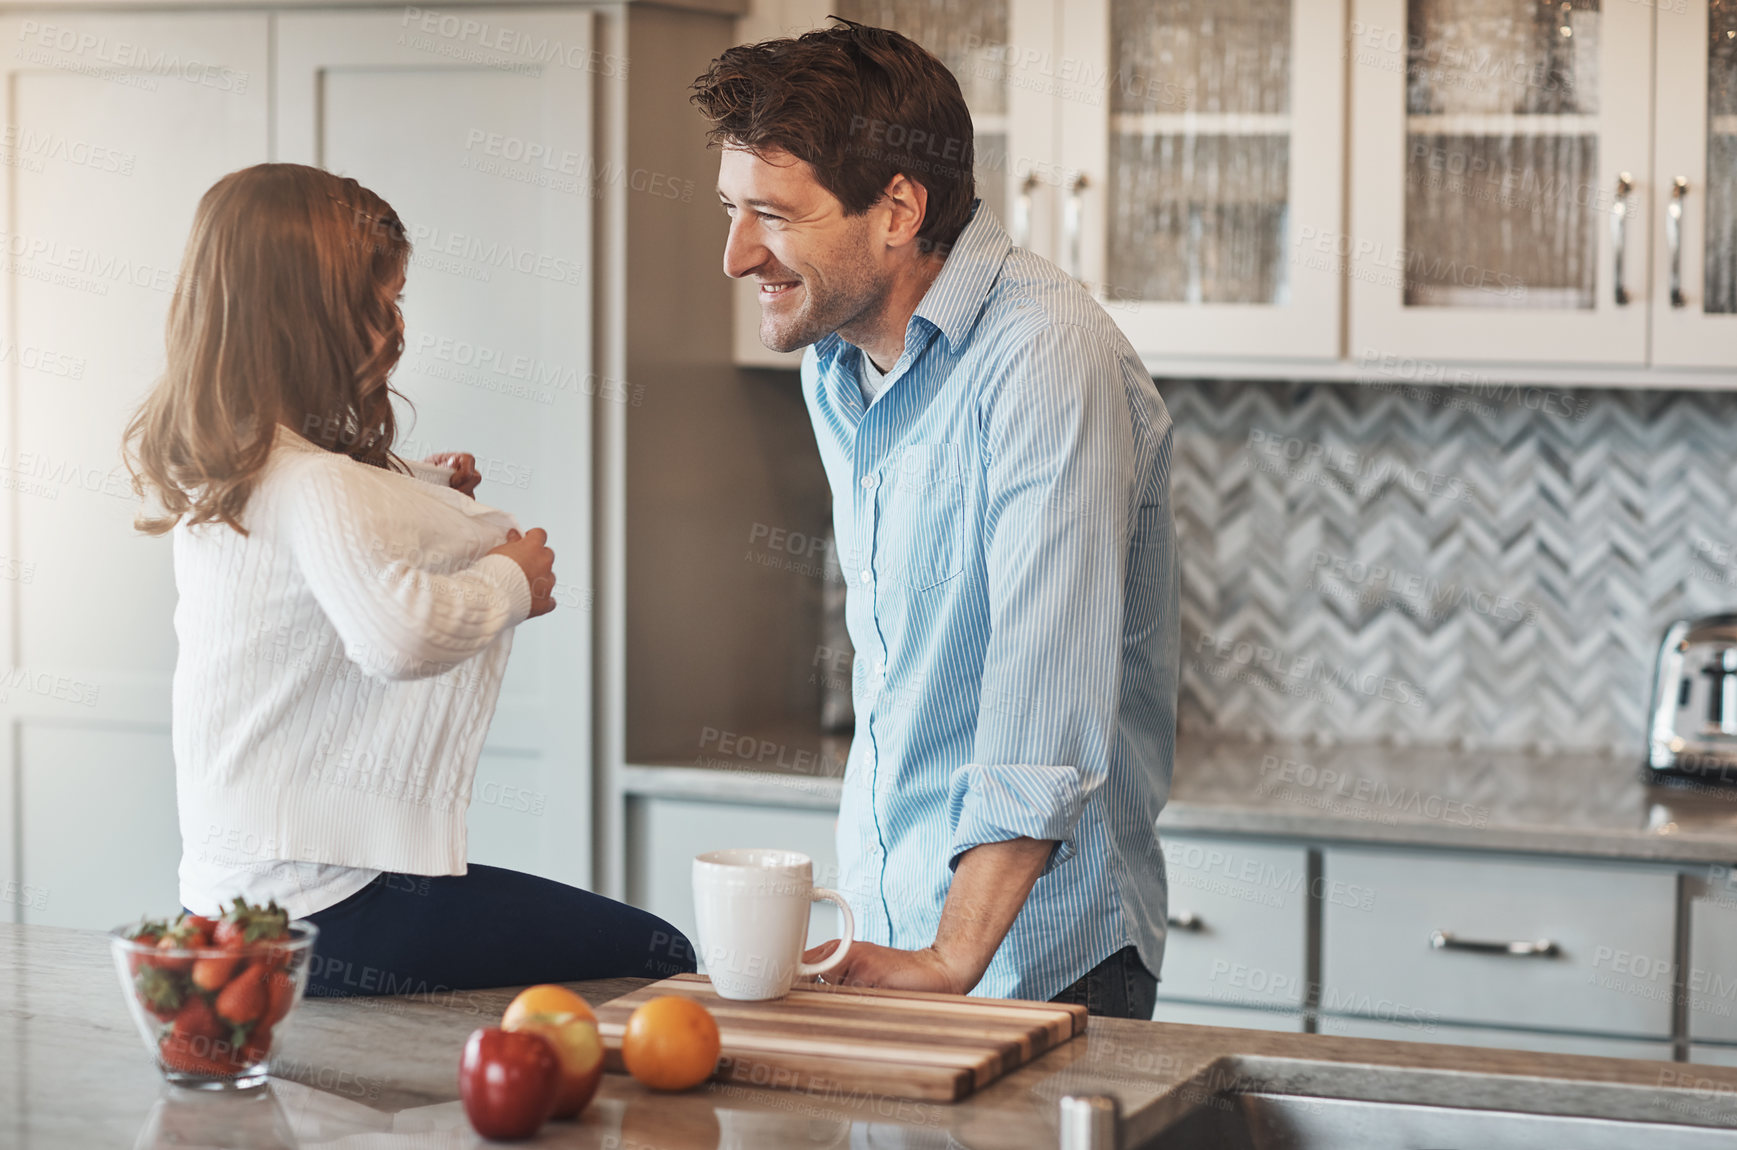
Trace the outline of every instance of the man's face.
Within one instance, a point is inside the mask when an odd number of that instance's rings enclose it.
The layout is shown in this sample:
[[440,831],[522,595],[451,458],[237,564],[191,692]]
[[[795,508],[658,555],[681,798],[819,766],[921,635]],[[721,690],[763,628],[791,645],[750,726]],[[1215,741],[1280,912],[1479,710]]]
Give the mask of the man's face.
[[841,202],[817,182],[809,165],[781,151],[763,157],[739,148],[723,149],[717,190],[731,222],[724,257],[724,271],[733,278],[752,277],[757,283],[761,314],[760,337],[764,346],[776,351],[796,350],[851,325],[876,313],[889,291],[891,272],[880,263],[885,248],[873,240],[879,217],[875,208],[859,216],[846,216]]

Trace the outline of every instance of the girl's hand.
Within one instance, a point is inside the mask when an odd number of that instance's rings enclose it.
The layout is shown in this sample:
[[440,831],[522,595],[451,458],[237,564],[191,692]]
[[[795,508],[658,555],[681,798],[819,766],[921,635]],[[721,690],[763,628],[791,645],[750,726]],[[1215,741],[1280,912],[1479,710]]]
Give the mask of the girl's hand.
[[502,554],[514,560],[522,569],[529,585],[532,601],[530,618],[545,614],[555,609],[554,591],[557,581],[553,569],[554,552],[546,546],[546,532],[538,527],[522,535],[516,531],[510,531],[507,542],[491,550],[488,554]]
[[474,499],[474,492],[481,479],[474,455],[467,453],[446,452],[429,456],[423,462],[436,466],[451,468],[453,473],[449,482],[450,487]]

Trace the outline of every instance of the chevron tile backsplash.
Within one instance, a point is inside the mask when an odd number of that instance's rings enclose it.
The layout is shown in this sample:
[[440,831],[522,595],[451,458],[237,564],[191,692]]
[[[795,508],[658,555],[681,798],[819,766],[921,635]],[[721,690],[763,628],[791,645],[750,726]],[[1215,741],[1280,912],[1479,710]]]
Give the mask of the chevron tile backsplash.
[[1638,757],[1656,644],[1669,621],[1737,606],[1737,393],[1388,386],[1382,383],[1163,382],[1159,385],[1176,423],[1175,512],[1183,566],[1181,720],[1184,729],[1490,747],[1590,748]]

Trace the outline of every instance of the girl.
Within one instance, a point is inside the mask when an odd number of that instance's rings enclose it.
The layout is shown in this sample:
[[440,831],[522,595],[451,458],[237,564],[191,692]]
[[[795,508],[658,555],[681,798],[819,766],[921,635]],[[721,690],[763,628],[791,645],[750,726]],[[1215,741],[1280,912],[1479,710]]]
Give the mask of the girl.
[[466,864],[466,808],[516,626],[553,609],[553,555],[540,528],[521,534],[510,516],[471,498],[478,476],[469,457],[435,457],[455,465],[448,487],[425,481],[392,453],[396,426],[388,377],[404,350],[399,299],[411,246],[391,206],[355,181],[299,164],[263,164],[226,175],[200,200],[167,324],[167,370],[127,428],[126,452],[136,491],[160,504],[161,514],[140,514],[140,529],[173,537],[179,652],[171,696],[184,908],[209,916],[234,897],[276,902],[320,927],[309,994],[417,993],[616,976],[662,976],[695,968],[688,941],[659,918],[579,889],[499,868]]

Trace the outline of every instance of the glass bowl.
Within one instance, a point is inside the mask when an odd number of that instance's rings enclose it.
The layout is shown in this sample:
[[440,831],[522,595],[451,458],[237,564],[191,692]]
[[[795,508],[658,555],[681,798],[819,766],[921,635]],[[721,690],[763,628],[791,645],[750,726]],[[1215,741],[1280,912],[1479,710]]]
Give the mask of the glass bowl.
[[298,921],[290,923],[288,939],[256,942],[232,950],[214,946],[165,949],[126,937],[138,924],[129,924],[110,932],[112,954],[128,1007],[140,1034],[165,1078],[177,1086],[211,1090],[249,1089],[265,1085],[276,1032],[303,997],[317,926]]

